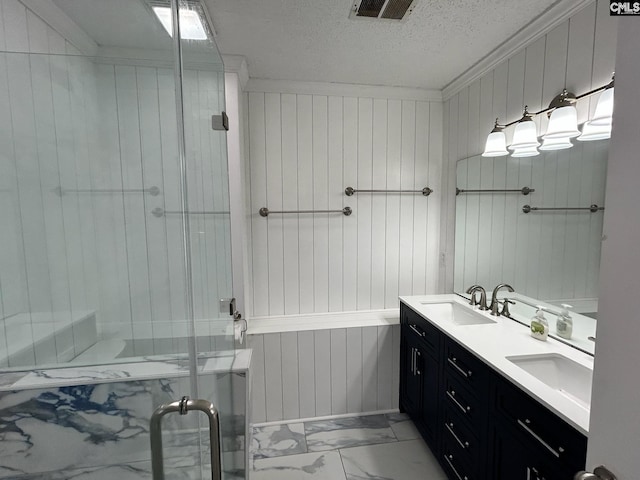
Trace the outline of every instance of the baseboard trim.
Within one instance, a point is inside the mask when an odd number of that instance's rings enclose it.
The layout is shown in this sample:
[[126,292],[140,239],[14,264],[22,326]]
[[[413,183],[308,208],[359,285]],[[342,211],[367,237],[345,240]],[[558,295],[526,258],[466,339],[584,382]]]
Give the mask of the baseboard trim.
[[264,422],[251,424],[252,427],[260,427],[275,426],[296,423],[300,423],[318,421],[325,421],[339,419],[343,418],[364,416],[384,414],[395,413],[399,413],[399,409],[395,409],[379,410],[375,411],[351,413],[332,415],[315,417],[311,417],[278,421]]

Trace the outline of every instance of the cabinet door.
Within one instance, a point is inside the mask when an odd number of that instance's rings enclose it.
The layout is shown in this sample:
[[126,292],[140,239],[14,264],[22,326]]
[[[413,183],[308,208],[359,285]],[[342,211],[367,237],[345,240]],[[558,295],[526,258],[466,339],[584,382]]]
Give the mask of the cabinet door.
[[493,428],[493,471],[490,478],[494,480],[566,480],[572,478],[573,472],[559,462],[552,461],[527,442],[523,442],[520,437],[509,429],[498,426]]
[[422,378],[422,399],[421,412],[423,428],[428,437],[425,439],[429,444],[433,451],[437,454],[437,443],[438,434],[441,430],[438,419],[439,403],[439,365],[436,359],[423,350],[418,350],[417,355],[420,374]]
[[422,383],[423,381],[422,370],[418,364],[419,360],[419,344],[411,336],[403,332],[402,343],[402,377],[401,402],[404,409],[416,423],[420,423],[422,419],[421,407],[422,403]]

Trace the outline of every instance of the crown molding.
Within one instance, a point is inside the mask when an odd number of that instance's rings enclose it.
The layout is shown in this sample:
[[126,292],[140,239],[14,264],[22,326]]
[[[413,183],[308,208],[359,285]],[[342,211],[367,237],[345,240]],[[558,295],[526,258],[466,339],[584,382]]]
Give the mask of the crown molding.
[[435,90],[416,88],[354,84],[322,82],[314,82],[249,78],[245,91],[250,92],[273,93],[282,93],[337,96],[356,97],[365,97],[385,99],[411,100],[437,102],[442,102],[442,92]]
[[444,87],[442,91],[443,100],[446,101],[496,67],[502,62],[545,35],[556,27],[596,0],[560,0],[550,7],[522,29],[504,42],[491,52]]
[[93,56],[98,52],[98,44],[82,29],[74,22],[51,0],[19,0],[23,5],[30,10],[81,52],[82,55]]
[[244,90],[249,80],[249,75],[247,63],[245,57],[240,55],[222,55],[222,59],[225,67],[225,72],[236,73],[238,76],[242,90]]

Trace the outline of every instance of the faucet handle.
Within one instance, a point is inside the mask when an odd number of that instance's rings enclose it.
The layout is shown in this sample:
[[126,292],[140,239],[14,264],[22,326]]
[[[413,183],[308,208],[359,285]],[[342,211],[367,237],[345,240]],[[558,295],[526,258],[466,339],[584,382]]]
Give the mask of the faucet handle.
[[515,305],[515,302],[507,298],[506,298],[501,302],[503,306],[502,311],[499,313],[504,316],[509,317],[511,316],[509,308],[509,304]]

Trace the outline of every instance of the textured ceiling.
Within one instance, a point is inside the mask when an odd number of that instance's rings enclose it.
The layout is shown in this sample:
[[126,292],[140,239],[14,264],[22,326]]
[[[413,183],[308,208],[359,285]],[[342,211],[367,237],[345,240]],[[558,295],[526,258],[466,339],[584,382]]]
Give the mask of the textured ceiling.
[[548,8],[559,0],[418,0],[414,12],[403,22],[385,22],[366,19],[349,19],[350,0],[205,0],[211,14],[218,35],[216,41],[221,53],[242,55],[247,58],[250,76],[257,78],[387,85],[441,89]]

